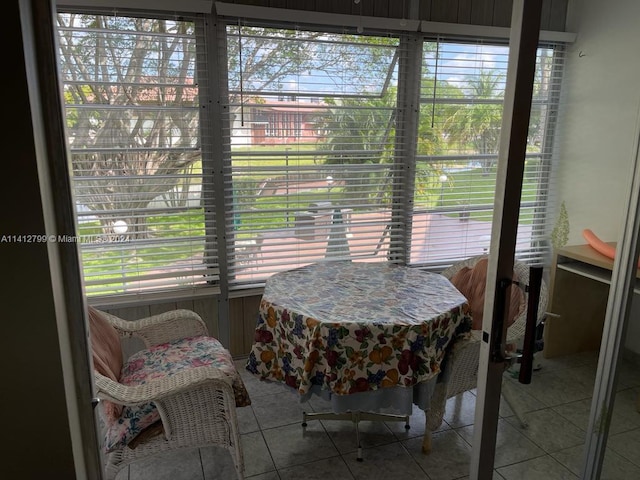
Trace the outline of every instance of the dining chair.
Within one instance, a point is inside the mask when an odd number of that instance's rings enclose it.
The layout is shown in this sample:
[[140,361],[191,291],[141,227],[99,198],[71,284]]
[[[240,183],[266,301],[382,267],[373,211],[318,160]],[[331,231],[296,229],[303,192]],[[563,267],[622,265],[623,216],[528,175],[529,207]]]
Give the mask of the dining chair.
[[[213,446],[225,448],[230,452],[238,479],[244,479],[244,465],[236,412],[236,407],[251,404],[247,392],[229,353],[216,338],[210,336],[202,319],[194,312],[187,310],[176,310],[134,321],[128,321],[89,306],[89,322],[96,391],[103,433],[103,447],[106,459],[105,471],[107,479],[114,479],[121,469],[133,462],[172,450]],[[127,337],[139,338],[145,347],[124,360],[121,339]]]
[[[472,319],[475,311],[474,328],[469,337],[454,344],[445,361],[442,374],[444,379],[437,384],[431,401],[427,425],[429,429],[436,430],[442,423],[448,399],[477,387],[479,361],[482,330],[477,318],[484,305],[484,284],[486,284],[486,264],[489,255],[479,255],[455,264],[443,271],[442,275],[449,279],[464,295],[464,286],[455,285],[463,279],[469,280],[470,276],[465,274],[479,266],[479,262],[484,262],[484,275],[478,275],[474,280],[478,282],[485,282],[481,285],[474,285],[476,293],[481,292],[470,304]],[[529,266],[522,262],[514,261],[514,279],[518,283],[511,287],[511,306],[507,316],[508,325],[506,343],[515,349],[523,339],[525,334],[528,294],[527,287],[529,283]],[[523,427],[528,425],[522,408],[511,389],[503,381],[502,396],[514,413]],[[540,289],[537,323],[544,319],[548,300],[548,291],[544,280]]]

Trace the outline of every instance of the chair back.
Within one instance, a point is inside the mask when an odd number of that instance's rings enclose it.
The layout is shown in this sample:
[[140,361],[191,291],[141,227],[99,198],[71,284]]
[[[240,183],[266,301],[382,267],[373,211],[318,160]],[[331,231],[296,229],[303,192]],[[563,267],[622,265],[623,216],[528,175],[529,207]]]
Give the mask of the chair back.
[[[514,281],[518,282],[518,286],[521,290],[524,296],[524,308],[520,309],[520,313],[509,327],[507,331],[506,344],[515,343],[524,337],[525,332],[528,296],[529,272],[529,266],[523,262],[516,260],[514,263]],[[446,269],[441,274],[450,280],[460,271],[465,268],[472,268],[481,260],[488,259],[488,255],[479,255],[467,259],[457,263]],[[540,291],[537,324],[543,319],[546,311],[548,299],[548,291],[545,282],[543,281]]]

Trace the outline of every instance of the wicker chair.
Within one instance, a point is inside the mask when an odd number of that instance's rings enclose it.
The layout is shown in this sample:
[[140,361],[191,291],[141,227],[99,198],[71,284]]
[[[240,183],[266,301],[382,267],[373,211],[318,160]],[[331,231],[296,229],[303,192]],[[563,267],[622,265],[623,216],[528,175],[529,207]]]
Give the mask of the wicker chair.
[[[464,392],[476,388],[479,363],[481,330],[473,330],[469,338],[455,345],[448,358],[443,375],[445,380],[436,386],[431,402],[427,420],[427,430],[436,430],[442,423],[447,400]],[[515,320],[507,330],[506,344],[517,344],[524,338],[526,322],[526,307]],[[443,271],[442,275],[450,279],[460,270],[465,267],[472,268],[480,259],[487,258],[486,254],[467,259],[454,265]],[[527,427],[527,423],[522,410],[508,388],[503,388],[502,395],[512,409],[523,426]],[[519,282],[521,286],[529,284],[529,266],[517,260],[514,264],[515,279]],[[544,318],[548,299],[548,291],[544,281],[541,286],[538,313],[538,322]],[[523,289],[525,304],[528,300],[528,293]]]
[[[230,451],[238,478],[244,479],[244,466],[236,413],[237,395],[232,386],[234,381],[229,374],[214,366],[190,367],[168,376],[150,380],[135,386],[121,384],[95,371],[96,396],[103,402],[126,406],[154,403],[161,418],[161,433],[144,439],[132,448],[128,445],[106,453],[105,476],[110,479],[115,478],[118,472],[132,462],[171,450],[212,446],[223,447]],[[186,310],[176,310],[135,321],[127,321],[104,312],[99,312],[114,327],[121,337],[136,337],[142,340],[147,350],[151,347],[193,337],[208,336],[206,326],[196,313]]]

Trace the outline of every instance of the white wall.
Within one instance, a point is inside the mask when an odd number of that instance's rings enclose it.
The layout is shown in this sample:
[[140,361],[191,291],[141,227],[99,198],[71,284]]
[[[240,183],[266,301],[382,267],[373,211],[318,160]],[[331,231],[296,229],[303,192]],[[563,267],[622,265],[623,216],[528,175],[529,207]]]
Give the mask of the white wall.
[[[616,241],[621,229],[635,147],[638,135],[638,115],[640,104],[640,31],[638,24],[640,17],[640,3],[636,0],[573,0],[570,4],[567,30],[577,32],[577,40],[568,50],[562,96],[557,148],[560,161],[558,167],[559,180],[557,191],[558,204],[565,200],[569,216],[570,230],[569,244],[583,244],[582,230],[588,228],[605,241]],[[638,305],[640,298],[636,297],[626,347],[640,354],[640,318]]]
[[629,181],[633,149],[638,135],[636,122],[640,103],[640,29],[637,24],[640,17],[640,3],[636,0],[574,0],[571,4],[569,30],[577,32],[577,39],[567,52],[565,80],[563,86],[558,136],[559,180],[557,195],[558,203],[566,201],[571,230],[569,244],[584,243],[581,230],[589,228],[605,241],[616,241],[622,221],[622,212]]

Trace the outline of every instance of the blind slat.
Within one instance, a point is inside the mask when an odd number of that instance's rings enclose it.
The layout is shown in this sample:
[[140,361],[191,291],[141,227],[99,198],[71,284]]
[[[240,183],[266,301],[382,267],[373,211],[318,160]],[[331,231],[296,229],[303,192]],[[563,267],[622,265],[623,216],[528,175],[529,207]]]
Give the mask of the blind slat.
[[199,16],[168,19],[103,15],[60,13],[58,17],[61,77],[63,83],[68,137],[73,173],[72,181],[77,207],[79,224],[78,231],[87,295],[127,295],[132,291],[151,292],[187,286],[219,284],[216,240],[205,232],[205,216],[210,223],[214,218],[205,212],[204,194],[213,190],[202,173],[200,113],[201,95],[196,77],[206,75],[206,62],[198,61],[199,46],[204,40],[195,24],[203,20]]
[[239,288],[263,280],[276,271],[317,261],[351,259],[386,259],[390,250],[400,250],[402,235],[389,235],[390,225],[397,227],[402,223],[392,219],[393,208],[392,191],[406,170],[392,155],[399,136],[396,123],[397,105],[398,59],[405,54],[397,36],[364,36],[252,26],[228,25],[227,30],[229,76],[228,119],[230,140],[228,166],[225,170],[225,199],[231,210],[226,218],[227,250],[233,253],[229,256],[230,288]]
[[[419,137],[417,148],[415,208],[411,243],[412,263],[419,265],[449,264],[487,251],[490,239],[502,112],[508,57],[508,45],[479,40],[475,42],[443,37],[435,41],[424,42],[420,92]],[[538,49],[528,144],[524,174],[516,251],[517,256],[543,263],[551,252],[548,237],[550,218],[548,213],[554,201],[551,153],[554,115],[556,111],[563,52],[559,45],[547,45]],[[416,215],[421,210],[425,212],[425,220],[417,221]]]
[[[317,29],[244,22],[224,25],[218,33],[225,51],[207,53],[203,16],[161,20],[159,15],[142,16],[65,14],[59,16],[60,53],[81,247],[88,294],[131,296],[132,292],[157,292],[185,286],[201,288],[226,282],[231,290],[257,286],[275,272],[318,261],[396,261],[426,268],[441,267],[486,250],[490,237],[508,49],[500,40],[425,36],[420,49],[408,48],[417,35],[368,31],[366,35]],[[549,236],[555,203],[553,137],[564,56],[562,44],[546,44],[539,46],[517,241],[517,256],[541,264],[550,252]],[[220,93],[222,118],[210,118],[200,112]],[[228,64],[226,70],[208,72],[212,53]],[[224,260],[225,279],[220,279],[219,253]],[[220,83],[220,92],[209,90]]]

